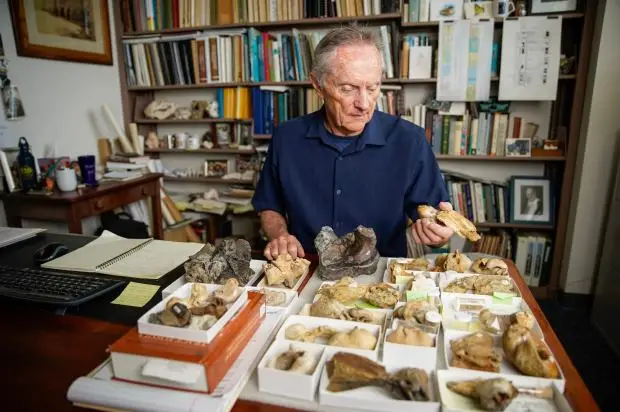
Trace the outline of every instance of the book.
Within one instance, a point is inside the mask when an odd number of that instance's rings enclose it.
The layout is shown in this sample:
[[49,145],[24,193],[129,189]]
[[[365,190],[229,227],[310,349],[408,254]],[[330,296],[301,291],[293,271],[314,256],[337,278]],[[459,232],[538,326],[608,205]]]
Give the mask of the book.
[[199,251],[204,245],[200,243],[163,241],[154,239],[127,239],[105,230],[100,237],[86,245],[63,256],[41,265],[43,268],[70,271],[99,273],[114,276],[147,279],[158,279],[182,264],[191,256]]

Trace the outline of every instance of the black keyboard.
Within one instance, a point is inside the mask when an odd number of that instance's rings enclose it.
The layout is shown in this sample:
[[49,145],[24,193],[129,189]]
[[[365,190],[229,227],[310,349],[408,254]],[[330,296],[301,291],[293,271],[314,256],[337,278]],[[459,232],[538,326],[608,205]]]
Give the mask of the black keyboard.
[[64,306],[77,306],[123,285],[126,281],[100,278],[48,271],[32,268],[16,268],[4,266],[0,266],[0,296],[34,302],[52,304]]

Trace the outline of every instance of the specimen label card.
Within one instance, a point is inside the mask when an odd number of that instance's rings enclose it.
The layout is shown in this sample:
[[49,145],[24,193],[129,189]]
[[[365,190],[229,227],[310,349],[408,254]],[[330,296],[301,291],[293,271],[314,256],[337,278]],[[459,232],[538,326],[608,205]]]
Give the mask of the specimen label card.
[[502,38],[502,46],[499,91],[499,100],[503,101],[516,100],[541,101],[556,99],[559,74],[562,19],[558,16],[529,16],[505,20]]
[[441,21],[439,27],[439,33],[437,95],[437,100],[444,101],[487,101],[490,96],[491,68],[494,21],[490,20],[473,20]]

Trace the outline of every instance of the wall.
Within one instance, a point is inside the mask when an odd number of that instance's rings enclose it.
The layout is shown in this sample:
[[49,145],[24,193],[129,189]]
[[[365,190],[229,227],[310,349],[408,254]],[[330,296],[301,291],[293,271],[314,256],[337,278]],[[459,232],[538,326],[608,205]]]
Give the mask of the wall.
[[617,43],[620,38],[620,2],[616,0],[608,0],[599,6],[592,53],[591,69],[586,98],[579,152],[580,157],[576,171],[576,178],[572,197],[574,206],[569,221],[569,231],[565,251],[565,257],[561,281],[561,287],[565,292],[586,294],[592,291],[604,229],[608,195],[612,189],[614,155],[620,131],[620,80],[618,68],[620,67],[620,49]]
[[[4,136],[0,137],[0,147],[9,146],[16,146],[18,138],[24,135],[28,140],[35,156],[43,156],[45,144],[54,145],[56,155],[77,156],[83,154],[96,154],[97,148],[96,139],[103,136],[113,137],[113,129],[101,115],[101,105],[107,103],[118,123],[123,124],[120,88],[116,55],[115,33],[112,9],[113,2],[109,2],[110,29],[114,60],[114,66],[79,63],[22,57],[17,56],[9,8],[7,0],[0,0],[0,32],[8,62],[10,78],[19,88],[27,117],[14,121],[6,121],[4,115],[0,113],[0,125],[5,124],[8,128]],[[0,211],[1,220],[0,224],[4,224],[4,212]],[[55,224],[54,228],[63,228]]]

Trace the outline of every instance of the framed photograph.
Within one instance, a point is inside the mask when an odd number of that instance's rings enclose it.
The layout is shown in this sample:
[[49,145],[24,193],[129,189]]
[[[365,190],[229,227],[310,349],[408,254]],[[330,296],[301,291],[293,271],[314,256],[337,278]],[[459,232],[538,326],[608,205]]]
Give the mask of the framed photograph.
[[550,180],[542,177],[528,176],[523,177],[513,177],[511,180],[511,223],[528,223],[553,224],[553,200],[551,194],[551,184]]
[[205,161],[204,166],[204,177],[221,177],[226,175],[226,174],[234,172],[233,159],[210,159]]
[[37,0],[29,1],[9,0],[16,43],[17,54],[21,56],[106,65],[113,65],[107,0]]
[[505,151],[505,156],[527,157],[531,156],[532,143],[532,139],[526,138],[507,138],[505,144],[506,144]]
[[530,0],[530,14],[562,13],[565,12],[573,12],[577,10],[577,0]]
[[430,4],[430,16],[429,21],[455,20],[463,19],[463,0],[432,0]]

